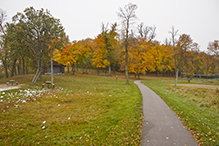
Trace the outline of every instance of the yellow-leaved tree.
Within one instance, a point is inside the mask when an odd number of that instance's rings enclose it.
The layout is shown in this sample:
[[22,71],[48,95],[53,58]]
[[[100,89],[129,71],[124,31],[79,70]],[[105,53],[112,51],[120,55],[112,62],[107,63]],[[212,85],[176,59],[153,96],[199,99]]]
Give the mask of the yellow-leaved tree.
[[130,58],[129,65],[128,63],[129,72],[135,73],[135,77],[137,75],[140,80],[140,74],[146,74],[146,71],[151,68],[151,60],[152,62],[151,56],[147,53],[150,48],[149,42],[144,41],[143,39],[139,40],[134,38],[131,39],[130,48],[130,55],[129,53]]
[[95,38],[94,42],[93,55],[92,62],[92,66],[93,66],[98,69],[97,70],[98,76],[99,74],[99,68],[105,68],[110,65],[110,63],[107,59],[107,50],[105,48],[104,37],[102,34],[100,34]]

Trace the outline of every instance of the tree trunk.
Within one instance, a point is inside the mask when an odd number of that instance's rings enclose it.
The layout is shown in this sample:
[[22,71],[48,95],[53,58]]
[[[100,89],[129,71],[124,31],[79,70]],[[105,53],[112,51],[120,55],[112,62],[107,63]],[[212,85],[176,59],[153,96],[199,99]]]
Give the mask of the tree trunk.
[[21,59],[19,59],[19,75],[22,75],[22,68],[21,63]]
[[178,67],[176,73],[175,86],[177,86],[178,73]]
[[28,69],[26,64],[26,74],[28,74]]
[[5,71],[5,78],[8,78],[8,74],[7,63],[5,60],[3,63]]
[[16,60],[18,59],[15,59],[13,63],[11,74],[11,77],[13,77],[16,69]]
[[38,68],[34,77],[32,81],[32,84],[35,84],[37,80],[39,72],[40,69]]
[[71,75],[74,75],[74,67],[73,69],[74,65],[75,64],[71,64],[71,69],[72,67],[71,71]]
[[126,55],[126,63],[125,68],[126,80],[126,84],[129,84],[129,80],[128,69],[128,33],[129,25],[129,21],[127,21],[126,35],[125,45]]
[[36,73],[32,81],[32,84],[35,84],[37,81],[41,73],[41,62],[42,61],[38,60],[38,65]]
[[53,59],[52,48],[51,50],[51,54],[50,52],[51,60],[51,82],[53,85]]
[[40,70],[37,80],[37,81],[42,79],[42,70]]
[[111,65],[109,65],[109,75],[111,75]]
[[25,74],[25,62],[24,58],[22,58],[23,66],[23,72],[21,73]]
[[18,75],[20,75],[20,64],[18,63],[17,67]]
[[17,76],[17,72],[16,63],[15,66],[14,75]]

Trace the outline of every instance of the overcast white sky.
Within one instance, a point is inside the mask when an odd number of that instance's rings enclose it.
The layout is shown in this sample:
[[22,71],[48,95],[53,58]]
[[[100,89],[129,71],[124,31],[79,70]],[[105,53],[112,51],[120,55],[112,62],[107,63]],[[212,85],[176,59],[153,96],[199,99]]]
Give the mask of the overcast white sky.
[[166,38],[170,39],[170,34],[168,33],[173,25],[179,31],[178,35],[185,33],[191,36],[194,42],[197,42],[200,46],[201,51],[206,51],[207,49],[208,43],[219,39],[219,0],[0,0],[0,9],[5,10],[8,16],[8,22],[18,12],[23,12],[25,8],[32,6],[38,10],[42,8],[50,10],[53,17],[60,19],[63,26],[64,26],[65,30],[71,41],[85,39],[89,37],[94,39],[101,31],[101,23],[116,23],[121,24],[121,22],[117,15],[119,11],[119,7],[123,7],[130,2],[137,5],[138,7],[136,14],[138,18],[133,26],[136,26],[142,22],[147,26],[151,26],[155,25],[157,27],[156,32],[156,37],[155,39],[163,43]]

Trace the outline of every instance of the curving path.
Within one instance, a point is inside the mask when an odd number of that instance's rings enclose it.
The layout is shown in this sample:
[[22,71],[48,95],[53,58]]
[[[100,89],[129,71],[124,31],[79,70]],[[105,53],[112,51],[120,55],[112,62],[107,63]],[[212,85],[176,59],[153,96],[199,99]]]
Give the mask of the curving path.
[[198,146],[198,144],[194,139],[193,137],[181,122],[175,114],[159,96],[146,86],[141,83],[140,82],[140,81],[133,82],[137,85],[141,92],[143,100],[143,111],[144,117],[142,133],[142,145],[145,146],[175,146],[173,145],[182,146]]

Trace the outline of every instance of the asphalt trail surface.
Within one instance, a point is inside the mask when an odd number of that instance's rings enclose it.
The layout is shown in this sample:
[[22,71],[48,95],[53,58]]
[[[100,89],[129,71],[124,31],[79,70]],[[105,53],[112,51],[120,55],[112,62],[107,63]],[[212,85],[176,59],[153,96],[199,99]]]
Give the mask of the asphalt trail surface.
[[159,96],[149,88],[138,81],[135,81],[135,83],[139,88],[141,92],[143,100],[143,111],[144,117],[142,133],[142,145],[145,146],[175,146],[173,145],[180,146],[198,146],[198,144],[194,139],[193,137],[181,122],[176,115]]

